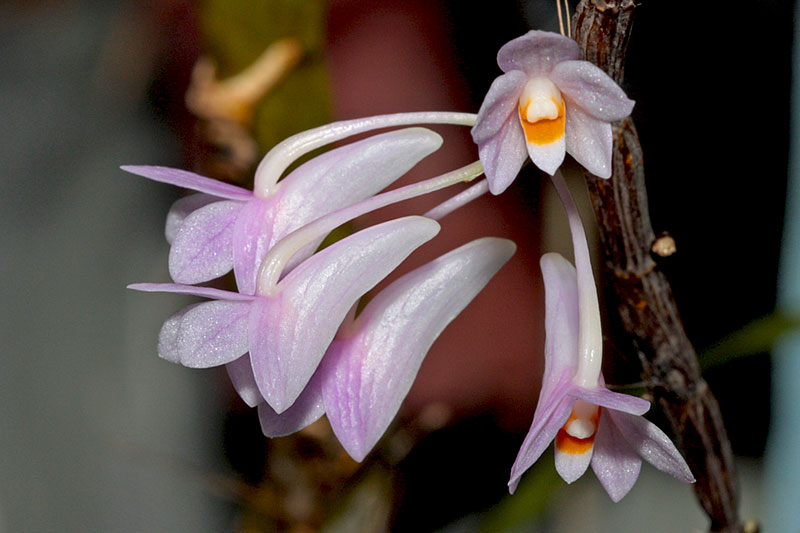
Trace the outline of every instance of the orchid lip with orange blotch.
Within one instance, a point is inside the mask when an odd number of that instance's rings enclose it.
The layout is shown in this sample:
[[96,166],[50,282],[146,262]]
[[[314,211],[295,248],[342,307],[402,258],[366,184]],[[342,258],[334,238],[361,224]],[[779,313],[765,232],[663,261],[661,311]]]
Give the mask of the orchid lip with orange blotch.
[[534,144],[540,146],[550,144],[562,139],[565,133],[565,110],[563,100],[557,104],[558,108],[558,115],[555,119],[542,118],[534,122],[529,122],[527,119],[529,104],[524,106],[520,105],[519,110],[519,114],[520,122],[522,126],[526,141],[530,144]]
[[[578,455],[585,454],[593,448],[599,420],[603,409],[596,406],[590,406],[594,409],[589,420],[585,420],[577,416],[575,407],[567,421],[559,431],[556,436],[555,443],[558,450],[563,453]],[[591,424],[589,432],[580,432],[589,424]],[[585,438],[579,435],[589,433]],[[575,426],[583,422],[582,426],[577,427]]]

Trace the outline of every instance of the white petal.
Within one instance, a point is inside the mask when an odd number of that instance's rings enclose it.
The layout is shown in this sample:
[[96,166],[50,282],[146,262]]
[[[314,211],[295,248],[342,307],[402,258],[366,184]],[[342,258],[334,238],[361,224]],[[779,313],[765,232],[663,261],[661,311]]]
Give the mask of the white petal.
[[610,123],[599,120],[589,115],[572,103],[568,103],[566,113],[565,135],[566,139],[566,149],[576,160],[590,172],[598,177],[606,179],[610,177],[612,172],[612,152],[613,144],[612,129]]
[[581,452],[568,452],[562,451],[557,444],[555,447],[555,467],[560,476],[568,483],[572,483],[582,476],[588,468],[592,458],[593,446]]
[[577,366],[579,325],[577,279],[575,266],[558,253],[547,253],[542,256],[540,262],[545,288],[545,368],[542,385],[541,397],[547,396],[564,374],[574,375]]
[[559,63],[563,61],[578,59],[580,55],[580,48],[574,40],[558,34],[550,32],[531,30],[526,34],[511,41],[500,48],[497,57],[498,64],[503,71],[521,70],[530,76],[547,75]]
[[603,71],[598,67],[587,61],[566,61],[559,64],[554,68],[549,77],[569,99],[576,103],[586,112],[598,119],[607,122],[620,120],[630,115],[634,105],[633,101],[627,98],[623,90]]
[[541,145],[530,142],[526,142],[527,151],[533,163],[544,172],[553,175],[563,162],[566,151],[565,137],[563,136],[558,139],[550,143]]
[[682,481],[690,483],[696,481],[685,460],[667,435],[656,426],[642,417],[618,411],[610,411],[613,421],[629,444],[644,459],[658,469],[671,475]]
[[594,451],[591,463],[593,470],[604,488],[614,502],[620,501],[632,488],[639,476],[642,460],[636,452],[627,442],[609,415],[610,410],[603,410],[601,416],[595,442]]

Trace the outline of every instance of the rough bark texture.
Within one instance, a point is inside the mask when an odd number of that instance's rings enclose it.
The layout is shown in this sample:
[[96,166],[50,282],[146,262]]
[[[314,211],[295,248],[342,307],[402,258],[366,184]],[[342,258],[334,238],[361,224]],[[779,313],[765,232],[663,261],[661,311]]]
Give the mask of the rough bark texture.
[[[614,126],[614,148],[613,175],[609,181],[586,175],[598,224],[605,262],[605,272],[616,296],[620,321],[641,361],[647,385],[657,404],[669,420],[675,437],[697,479],[694,489],[701,504],[711,519],[710,529],[714,532],[742,532],[742,526],[738,514],[739,499],[731,449],[716,400],[700,372],[695,351],[686,335],[668,282],[650,252],[656,239],[649,217],[641,147],[633,121],[629,118]],[[581,0],[573,19],[574,34],[584,51],[586,59],[599,66],[618,82],[622,83],[625,54],[630,34],[634,4],[632,0]]]

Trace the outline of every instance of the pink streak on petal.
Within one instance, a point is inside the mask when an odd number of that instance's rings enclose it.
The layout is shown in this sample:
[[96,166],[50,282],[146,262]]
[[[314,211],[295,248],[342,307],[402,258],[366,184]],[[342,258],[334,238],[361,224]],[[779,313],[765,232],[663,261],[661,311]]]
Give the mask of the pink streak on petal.
[[250,306],[250,302],[210,301],[201,304],[193,308],[182,317],[178,330],[177,345],[181,364],[191,368],[208,368],[222,365],[238,359],[248,350],[247,333],[247,322]]
[[319,380],[315,374],[295,402],[286,410],[279,415],[265,402],[258,405],[258,412],[262,431],[266,437],[277,437],[291,434],[303,429],[319,419],[325,412]]
[[479,155],[491,192],[496,195],[505,191],[516,178],[528,157],[528,153],[522,129],[516,116],[512,116],[501,130],[488,140],[479,145]]
[[[282,238],[309,222],[329,213],[368,198],[385,188],[442,145],[442,139],[438,134],[423,128],[408,128],[372,136],[366,139],[337,148],[314,158],[297,168],[278,184],[273,195],[266,199],[257,198],[248,203],[237,221],[234,233],[234,269],[240,291],[254,294],[257,271],[269,249]],[[326,235],[322,235],[294,255],[284,269],[289,271],[315,252]]]
[[184,220],[172,244],[169,256],[169,270],[172,277],[177,283],[194,284],[211,280],[223,275],[233,268],[233,239],[235,222],[242,206],[241,202],[221,201],[210,204],[195,211]]
[[260,264],[269,249],[273,244],[274,239],[273,235],[278,198],[274,197],[264,198],[255,197],[242,206],[234,225],[232,239],[232,247],[233,267],[237,285],[239,291],[245,294],[254,294],[257,274]]
[[580,59],[580,49],[577,43],[573,40],[555,33],[532,30],[526,34],[511,41],[501,47],[497,55],[497,63],[504,72],[515,70],[523,70],[529,77],[536,76],[547,76],[557,64],[563,61]]
[[603,487],[615,503],[621,500],[632,488],[639,476],[642,460],[633,448],[629,445],[616,425],[610,410],[603,410],[600,419],[594,445],[594,452],[591,463],[592,468]]
[[523,133],[517,117],[518,100],[527,78],[521,71],[512,71],[495,79],[481,106],[476,123],[471,132],[474,142],[478,144],[480,158],[493,194],[500,194],[513,182],[527,157]]
[[217,202],[222,200],[218,197],[202,193],[187,195],[173,203],[167,215],[165,227],[165,236],[168,243],[172,244],[186,217],[195,211],[211,203]]
[[122,170],[156,181],[190,189],[227,199],[245,201],[252,197],[253,193],[243,188],[228,184],[187,171],[168,167],[156,166],[121,166]]
[[630,115],[634,105],[634,101],[629,99],[621,88],[600,68],[587,61],[564,61],[555,66],[549,77],[568,98],[593,117],[606,122],[611,122],[620,120]]

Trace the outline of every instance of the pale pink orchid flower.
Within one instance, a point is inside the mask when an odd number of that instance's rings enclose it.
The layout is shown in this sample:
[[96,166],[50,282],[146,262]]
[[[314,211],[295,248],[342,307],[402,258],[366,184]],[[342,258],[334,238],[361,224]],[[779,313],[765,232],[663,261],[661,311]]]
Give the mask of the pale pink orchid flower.
[[[429,218],[414,216],[394,220],[362,230],[312,255],[290,270],[288,266],[294,256],[340,225],[375,209],[473,179],[481,174],[481,163],[477,162],[441,176],[386,192],[316,219],[284,237],[267,252],[258,271],[254,295],[181,284],[133,284],[130,288],[143,291],[191,294],[216,300],[188,307],[166,321],[159,336],[159,355],[167,360],[198,368],[233,363],[247,353],[260,396],[279,414],[291,407],[305,388],[351,307],[367,292],[390,273],[414,250],[437,234],[440,228],[437,222]],[[239,367],[228,369],[233,378]]]
[[557,472],[569,484],[581,477],[590,464],[601,483],[614,502],[618,501],[627,494],[638,478],[643,458],[657,468],[685,482],[695,481],[684,459],[666,434],[641,416],[649,410],[650,403],[644,399],[611,391],[606,388],[601,372],[602,344],[599,309],[586,240],[577,210],[562,177],[557,172],[553,179],[567,211],[572,232],[577,269],[560,255],[551,253],[543,255],[541,263],[545,286],[545,371],[539,399],[530,430],[523,443],[511,471],[509,489],[513,493],[525,471],[538,459],[551,442],[555,441],[555,463]]
[[501,193],[513,182],[527,157],[539,168],[551,175],[560,167],[567,152],[590,172],[601,178],[609,178],[611,174],[612,137],[611,122],[623,119],[631,113],[634,103],[613,80],[598,67],[581,59],[579,45],[570,38],[553,33],[534,30],[505,44],[498,52],[497,61],[504,74],[494,80],[482,104],[472,133],[493,195]]

